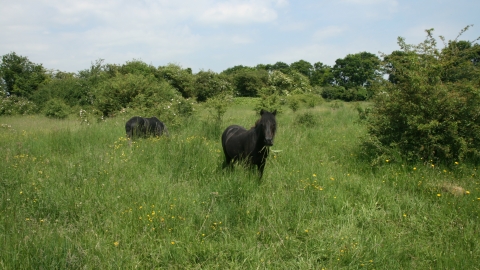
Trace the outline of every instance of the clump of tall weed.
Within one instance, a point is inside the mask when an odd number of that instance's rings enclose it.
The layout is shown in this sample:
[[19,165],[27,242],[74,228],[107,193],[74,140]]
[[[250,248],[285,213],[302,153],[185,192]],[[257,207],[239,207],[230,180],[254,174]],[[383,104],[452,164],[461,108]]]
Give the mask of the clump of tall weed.
[[70,106],[66,105],[64,101],[60,99],[55,98],[50,100],[45,104],[44,109],[45,116],[52,118],[63,119],[67,118],[70,112]]
[[317,125],[319,121],[318,118],[319,117],[311,112],[307,111],[307,112],[301,114],[296,117],[295,119],[297,124],[302,125],[308,127],[313,127]]

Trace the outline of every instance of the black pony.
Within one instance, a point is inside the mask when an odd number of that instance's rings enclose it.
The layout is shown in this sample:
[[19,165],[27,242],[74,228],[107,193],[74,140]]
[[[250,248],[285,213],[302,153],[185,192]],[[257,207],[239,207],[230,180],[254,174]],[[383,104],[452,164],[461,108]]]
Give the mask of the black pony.
[[233,125],[226,128],[222,135],[222,145],[226,160],[223,167],[231,166],[232,161],[240,160],[245,161],[248,165],[257,165],[261,179],[262,177],[269,151],[268,147],[273,145],[274,138],[276,130],[276,110],[271,113],[262,109],[260,113],[261,117],[249,131],[239,125]]
[[136,116],[128,120],[125,125],[126,133],[127,138],[145,137],[150,136],[160,136],[164,133],[168,135],[168,131],[165,124],[155,117],[145,118]]

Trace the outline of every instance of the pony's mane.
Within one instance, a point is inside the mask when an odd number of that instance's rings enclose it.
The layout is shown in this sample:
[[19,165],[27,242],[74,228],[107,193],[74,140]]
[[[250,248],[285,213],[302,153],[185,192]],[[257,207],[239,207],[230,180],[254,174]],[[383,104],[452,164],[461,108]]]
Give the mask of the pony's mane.
[[256,127],[259,123],[261,120],[261,118],[257,120],[252,128]]

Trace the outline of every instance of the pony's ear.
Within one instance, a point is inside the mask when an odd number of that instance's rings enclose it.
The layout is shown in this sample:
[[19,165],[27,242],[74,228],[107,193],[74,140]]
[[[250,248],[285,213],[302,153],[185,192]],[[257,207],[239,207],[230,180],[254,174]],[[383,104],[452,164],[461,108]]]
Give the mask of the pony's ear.
[[277,110],[275,110],[271,113],[275,116],[277,112]]
[[265,111],[263,110],[265,109],[261,109],[260,114],[261,115],[263,115]]

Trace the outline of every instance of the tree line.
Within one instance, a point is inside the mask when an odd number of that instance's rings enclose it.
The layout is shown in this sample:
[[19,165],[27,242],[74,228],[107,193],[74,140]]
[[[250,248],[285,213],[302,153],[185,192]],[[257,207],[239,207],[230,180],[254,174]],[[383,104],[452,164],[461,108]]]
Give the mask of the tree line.
[[12,52],[2,56],[0,67],[0,84],[4,98],[8,95],[33,102],[40,109],[49,99],[57,99],[69,106],[96,106],[107,115],[114,111],[133,104],[142,98],[151,102],[158,102],[164,99],[172,99],[176,94],[186,99],[192,98],[199,102],[203,102],[210,98],[220,95],[228,95],[242,97],[257,97],[267,94],[276,94],[286,96],[297,93],[314,93],[328,99],[340,99],[348,101],[369,99],[371,82],[380,78],[380,59],[376,55],[366,52],[349,55],[343,59],[338,59],[333,67],[319,62],[312,64],[304,60],[300,60],[289,65],[283,62],[272,64],[260,64],[254,67],[240,65],[229,68],[219,73],[203,70],[193,74],[191,69],[172,64],[156,67],[139,60],[133,60],[121,65],[103,63],[103,60],[98,60],[87,69],[72,73],[45,69],[42,64],[33,63],[26,57]]
[[369,100],[373,106],[366,109],[358,108],[360,118],[367,123],[369,136],[364,140],[365,153],[377,157],[375,161],[400,159],[411,160],[480,160],[480,45],[475,41],[458,40],[460,36],[472,26],[463,28],[455,40],[446,40],[440,36],[444,48],[439,48],[432,29],[426,30],[427,37],[422,43],[415,45],[408,44],[399,36],[398,41],[400,49],[380,57],[368,52],[350,54],[329,66],[319,62],[312,64],[304,60],[291,63],[259,64],[255,67],[235,66],[218,73],[208,70],[193,74],[191,69],[172,64],[156,67],[139,60],[133,60],[121,65],[104,63],[99,59],[88,68],[75,73],[47,70],[40,64],[33,63],[26,57],[12,52],[3,56],[0,66],[0,84],[2,96],[0,115],[43,113],[50,117],[65,118],[71,108],[77,111],[93,110],[101,117],[107,117],[130,108],[174,121],[173,115],[188,115],[192,113],[192,102],[206,102],[208,106],[216,107],[218,112],[226,109],[222,106],[229,97],[261,97],[260,107],[271,109],[285,102],[295,111],[299,98],[312,102],[318,99],[353,101]]

